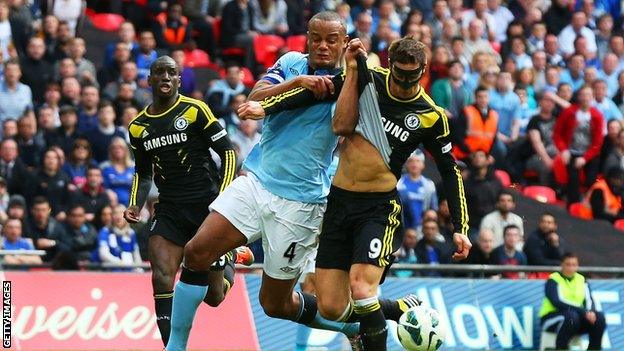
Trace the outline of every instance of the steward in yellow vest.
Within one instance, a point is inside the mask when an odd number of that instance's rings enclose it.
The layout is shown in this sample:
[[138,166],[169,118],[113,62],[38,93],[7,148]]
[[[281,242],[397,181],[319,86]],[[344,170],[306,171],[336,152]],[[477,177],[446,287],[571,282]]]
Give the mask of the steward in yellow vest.
[[601,340],[606,327],[606,323],[603,313],[596,311],[591,295],[590,288],[583,275],[577,273],[579,264],[577,255],[567,253],[563,256],[561,271],[552,273],[546,283],[545,290],[545,296],[539,314],[542,325],[542,330],[557,333],[556,350],[567,350],[571,339],[576,335],[583,334],[589,334],[589,345],[588,350],[601,350]]

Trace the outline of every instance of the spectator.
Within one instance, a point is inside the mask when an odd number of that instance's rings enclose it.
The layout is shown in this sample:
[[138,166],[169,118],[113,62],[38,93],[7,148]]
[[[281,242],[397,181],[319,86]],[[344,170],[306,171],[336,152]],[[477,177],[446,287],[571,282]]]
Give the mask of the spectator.
[[107,101],[100,102],[98,113],[98,124],[96,128],[86,133],[85,136],[91,142],[93,154],[93,159],[98,163],[105,161],[107,158],[109,145],[114,137],[119,137],[124,138],[125,135],[121,127],[115,126],[116,115],[112,104]]
[[501,72],[498,77],[496,85],[496,89],[491,89],[489,103],[490,107],[498,113],[498,125],[497,138],[495,146],[497,161],[499,164],[505,157],[509,148],[518,138],[520,126],[520,121],[521,103],[519,97],[512,91],[513,82],[511,73],[507,72]]
[[223,9],[221,27],[222,33],[227,33],[230,35],[221,35],[221,44],[223,48],[235,47],[243,49],[246,53],[244,59],[243,65],[246,67],[255,68],[255,54],[253,50],[253,41],[256,34],[256,29],[253,22],[254,14],[253,8],[249,5],[248,0],[233,0],[226,4]]
[[517,70],[521,70],[527,68],[532,68],[533,64],[531,58],[527,53],[527,43],[523,37],[514,37],[510,39],[511,41],[511,52],[509,56],[512,58],[516,66]]
[[561,67],[565,65],[565,60],[560,54],[558,39],[555,34],[547,34],[544,40],[544,50],[547,56],[547,61],[549,65],[554,66]]
[[601,68],[598,73],[599,79],[603,80],[607,85],[607,96],[613,99],[619,87],[618,77],[622,71],[618,66],[619,63],[618,58],[613,52],[609,52],[604,55]]
[[86,182],[86,176],[88,167],[98,165],[93,161],[92,154],[91,145],[87,138],[80,137],[75,140],[70,153],[69,153],[67,162],[62,165],[63,172],[69,177],[72,190],[82,188]]
[[492,151],[496,138],[498,127],[498,113],[488,107],[489,103],[489,93],[487,89],[481,86],[476,89],[475,94],[475,103],[464,107],[459,115],[453,120],[455,132],[455,146],[453,150],[453,154],[457,159],[464,160],[471,154],[479,151],[483,151],[488,154]]
[[597,50],[595,34],[591,29],[587,27],[587,17],[585,13],[581,11],[576,11],[572,16],[570,24],[564,27],[560,34],[558,35],[559,45],[563,54],[567,56],[574,54],[574,40],[579,36],[583,36],[587,41],[587,47],[589,52],[594,56],[595,56]]
[[25,165],[18,156],[18,146],[16,141],[12,139],[5,139],[0,142],[0,176],[7,182],[9,194],[23,194],[29,190],[27,182],[30,177],[30,175]]
[[563,252],[560,238],[557,232],[557,223],[554,215],[546,212],[541,215],[537,229],[531,233],[525,243],[523,250],[527,257],[527,261],[529,265],[557,265],[561,263]]
[[506,41],[506,30],[509,24],[514,20],[514,16],[509,9],[505,6],[501,6],[501,0],[488,0],[487,2],[488,12],[492,17],[494,21],[494,26],[492,29],[495,35],[493,40],[500,43]]
[[[606,174],[609,169],[616,168],[624,169],[624,131],[619,121],[613,121],[608,125],[615,125],[619,126],[619,130],[617,133],[615,142],[610,151],[606,155],[602,171],[603,174]],[[605,138],[605,142],[603,146],[606,144],[607,138]]]
[[2,140],[7,139],[15,139],[15,136],[16,138],[18,132],[17,127],[17,121],[14,119],[7,119],[2,122]]
[[218,118],[219,122],[222,126],[229,133],[232,135],[239,131],[239,126],[241,122],[236,112],[239,106],[247,100],[247,98],[245,94],[242,93],[232,96],[230,101],[229,108],[231,112],[220,118]]
[[596,42],[597,48],[597,57],[602,61],[609,51],[609,41],[613,33],[614,22],[612,16],[606,13],[598,17],[597,24],[597,29],[595,33]]
[[33,198],[33,203],[31,209],[31,215],[28,221],[28,232],[34,243],[37,250],[46,250],[46,254],[42,261],[49,262],[60,252],[70,250],[62,240],[66,237],[64,226],[51,216],[51,208],[47,198],[40,196]]
[[491,264],[493,259],[492,254],[494,248],[493,241],[493,234],[489,229],[485,229],[479,232],[477,240],[476,239],[477,244],[470,251],[468,258],[464,262],[467,264]]
[[[446,244],[436,239],[440,236],[438,223],[434,220],[428,220],[422,223],[422,232],[423,236],[421,240],[419,240],[414,249],[419,263],[433,265],[450,263],[451,259],[450,251]],[[440,272],[428,272],[427,276],[440,276]]]
[[8,207],[7,214],[8,219],[19,219],[23,224],[27,219],[27,203],[23,195],[15,194],[10,196],[9,201]]
[[112,224],[112,217],[113,211],[112,207],[109,205],[101,208],[101,210],[97,213],[96,214],[94,219],[92,222],[98,232],[105,227],[113,225]]
[[600,68],[601,62],[597,57],[595,52],[590,52],[588,48],[588,42],[586,38],[582,36],[578,36],[574,41],[574,52],[581,54],[584,58],[586,63],[586,67],[596,69]]
[[44,96],[44,102],[40,107],[47,107],[52,109],[54,127],[60,126],[60,105],[59,105],[61,98],[61,88],[59,84],[55,82],[51,82],[46,85]]
[[464,37],[468,36],[468,29],[471,22],[475,19],[480,19],[485,26],[484,34],[483,32],[482,38],[489,41],[496,41],[496,21],[493,15],[488,12],[487,0],[473,0],[473,9],[470,9],[464,12],[462,20],[462,26],[464,33]]
[[75,108],[79,106],[81,95],[81,87],[80,83],[77,78],[73,77],[66,77],[61,80],[61,99],[59,103],[62,107],[64,105],[69,105]]
[[562,83],[566,83],[570,84],[575,92],[581,88],[585,83],[584,74],[586,66],[585,59],[581,54],[575,53],[570,56],[568,60],[567,69],[563,70],[560,75],[560,80]]
[[[533,115],[537,112],[537,104],[534,98],[531,96],[529,94],[528,88],[532,88],[532,86],[517,85],[514,89],[514,93],[519,97],[520,101],[520,110],[521,108],[519,123],[519,131],[518,133],[520,142],[525,139],[528,123]],[[530,69],[525,69],[520,72],[525,72]]]
[[262,34],[271,34],[284,36],[289,32],[287,17],[287,6],[285,0],[251,0],[249,4],[252,8],[253,17],[252,22],[255,29]]
[[76,109],[72,106],[66,105],[61,108],[59,113],[61,124],[54,132],[46,134],[46,143],[48,147],[53,146],[60,146],[66,155],[70,152],[74,142],[80,135],[77,129],[77,121],[78,119]]
[[134,163],[131,161],[129,149],[124,139],[120,137],[114,137],[109,145],[108,160],[102,163],[100,167],[102,170],[104,181],[104,187],[113,191],[117,194],[118,202],[125,206],[128,204],[134,173]]
[[445,20],[449,18],[448,5],[446,0],[434,0],[432,7],[433,7],[432,16],[431,20],[428,22],[432,29],[433,38],[436,45],[439,45],[443,35],[443,29]]
[[552,138],[555,121],[555,117],[554,113],[555,105],[553,100],[549,94],[544,94],[540,99],[540,107],[539,114],[531,118],[527,127],[527,139],[525,149],[532,148],[526,163],[526,170],[537,172],[539,184],[548,185],[552,183],[551,173],[554,159],[558,154],[557,148]]
[[568,3],[571,2],[568,0],[555,0],[550,7],[544,14],[544,16],[547,27],[549,33],[553,33],[555,36],[560,34],[564,28],[570,23],[572,16]]
[[[467,58],[467,62],[471,62],[471,64],[465,72],[470,72],[466,80],[466,84],[471,92],[475,91],[478,86],[482,76],[488,73],[497,74],[499,70],[496,64],[495,60],[490,54],[483,52],[476,52],[471,59]],[[464,41],[459,37],[453,40],[454,45]]]
[[90,85],[82,87],[80,104],[78,108],[78,131],[83,134],[97,127],[97,116],[98,106],[100,99],[99,91],[96,86]]
[[90,222],[94,219],[96,213],[99,213],[103,207],[109,205],[110,200],[103,186],[103,178],[101,169],[96,166],[89,166],[87,173],[87,180],[84,186],[74,192],[72,202],[73,206],[78,206],[82,208],[86,216],[86,220]]
[[[22,237],[22,222],[17,219],[10,219],[4,224],[3,228],[2,249],[5,250],[35,250],[31,240]],[[34,255],[21,255],[5,255],[3,258],[3,264],[11,264],[18,265],[22,264],[33,265],[37,265],[42,263],[41,257]]]
[[64,227],[66,236],[65,234],[64,243],[69,246],[71,251],[79,263],[84,263],[93,262],[97,256],[98,235],[94,227],[87,220],[87,215],[83,206],[79,205],[73,205],[68,212],[68,217]]
[[151,92],[139,85],[137,68],[136,63],[130,61],[123,64],[120,76],[118,80],[113,82],[108,83],[104,89],[103,94],[107,99],[112,100],[116,99],[119,95],[121,88],[124,83],[129,84],[133,93],[132,97],[134,98],[141,107],[146,105],[151,99]]
[[22,82],[30,87],[32,93],[33,101],[36,105],[43,103],[43,100],[46,84],[52,80],[52,65],[44,59],[45,51],[45,45],[43,39],[36,37],[32,37],[29,41],[27,48],[27,56],[22,58],[20,61],[21,70],[23,73],[21,79]]
[[178,47],[190,40],[193,28],[187,17],[182,15],[182,5],[174,3],[169,5],[166,11],[157,15],[154,20],[154,25],[152,30],[155,36],[157,45],[160,48],[170,49],[174,47]]
[[51,13],[55,16],[60,20],[66,22],[69,30],[72,36],[74,36],[76,32],[76,29],[79,19],[83,13],[83,2],[80,0],[56,0],[52,2]]
[[561,263],[561,271],[552,273],[545,285],[545,294],[539,314],[543,330],[557,333],[555,349],[568,349],[570,341],[575,335],[589,333],[589,341],[588,350],[601,350],[603,334],[606,328],[605,314],[596,311],[591,289],[584,276],[578,273],[579,262],[577,255],[566,252]]
[[[475,18],[470,23],[468,27],[468,33],[465,37],[465,49],[464,53],[466,57],[470,60],[475,53],[481,51],[494,55],[496,58],[498,55],[489,44],[488,40],[483,38],[484,30],[484,24],[482,20]],[[499,61],[500,57],[496,60]]]
[[531,29],[531,34],[528,39],[529,51],[534,52],[544,50],[545,38],[547,34],[547,31],[545,23],[535,23]]
[[185,95],[190,95],[196,88],[196,81],[195,74],[192,68],[185,64],[185,55],[184,51],[180,49],[176,49],[171,52],[171,56],[181,70],[180,75],[181,79],[180,92]]
[[[336,5],[335,12],[345,21],[347,33],[352,33],[355,29],[354,23],[350,13],[350,8],[349,4],[343,2]],[[301,13],[293,13],[295,9],[296,11],[297,5],[292,5],[299,2],[295,0],[287,0],[288,13],[289,21],[289,27],[293,35],[297,35],[293,29],[293,28],[297,27],[301,27],[301,22],[296,19],[301,16]],[[302,31],[297,34],[305,34],[305,26]],[[407,16],[407,12],[405,15]],[[408,11],[409,13],[409,6]]]
[[146,106],[138,100],[135,94],[136,91],[133,83],[121,82],[118,90],[117,95],[113,101],[113,106],[116,118],[115,119],[115,124],[120,124],[121,115],[123,114],[123,110],[128,107],[143,108],[141,107]]
[[96,77],[97,77],[96,70],[94,64],[89,60],[83,57],[86,53],[86,45],[84,39],[80,38],[72,38],[69,43],[69,51],[68,49],[69,57],[72,59],[76,66],[76,73],[78,78],[81,82],[96,85],[98,84]]
[[9,5],[4,1],[0,3],[0,58],[3,63],[10,57],[9,48],[13,45],[12,40],[12,28],[9,19],[10,12]]
[[151,31],[145,31],[141,32],[139,36],[139,47],[135,55],[135,60],[138,72],[138,78],[140,81],[144,81],[143,86],[147,85],[147,78],[149,75],[149,68],[154,61],[158,58],[158,54],[155,50],[156,46],[156,41],[154,35]]
[[43,28],[42,32],[39,36],[43,37],[46,49],[46,53],[45,56],[47,61],[52,63],[66,56],[59,44],[58,37],[59,19],[52,15],[46,15],[43,21]]
[[206,52],[212,57],[216,57],[216,45],[213,28],[217,17],[220,17],[222,8],[224,1],[210,1],[206,2],[201,0],[193,0],[189,1],[184,1],[184,14],[191,22],[193,27],[199,34],[198,39],[199,47]]
[[[418,259],[416,255],[415,248],[418,242],[417,231],[408,229],[405,232],[402,245],[398,252],[396,260],[397,263],[417,263]],[[404,278],[410,277],[414,275],[414,272],[411,270],[397,270],[395,272],[396,276]]]
[[[492,260],[492,264],[498,265],[521,266],[527,265],[527,258],[525,254],[517,249],[517,248],[521,242],[522,234],[522,230],[514,224],[508,224],[503,230],[503,244],[494,249],[491,256]],[[525,274],[517,272],[506,272],[502,273],[503,278],[514,279],[523,278]]]
[[34,196],[43,196],[49,200],[52,210],[52,214],[56,219],[63,221],[66,216],[66,211],[69,204],[70,196],[69,190],[70,180],[68,176],[61,170],[61,161],[57,152],[53,150],[47,150],[43,155],[42,165],[40,170],[34,176]]
[[[374,32],[376,29],[376,25],[378,21],[379,17],[378,8],[374,6],[375,0],[359,0],[357,5],[354,5],[351,10],[351,18],[357,18],[361,13],[365,13],[371,16],[373,22],[371,30]],[[408,14],[408,22],[410,17]]]
[[431,89],[431,95],[438,106],[445,108],[449,118],[460,117],[460,112],[467,105],[472,101],[471,92],[464,82],[464,68],[461,62],[457,60],[453,60],[448,63],[448,78],[441,79],[434,82]]
[[71,40],[74,36],[69,25],[66,21],[60,21],[58,28],[58,35],[57,39],[58,41],[58,45],[60,49],[62,54],[62,58],[66,57],[69,50],[69,44]]
[[100,70],[98,74],[98,81],[101,87],[105,87],[108,83],[117,81],[121,75],[122,66],[131,59],[131,51],[126,43],[118,42],[115,46],[112,59],[110,63],[104,65]]
[[8,217],[7,216],[8,205],[10,196],[8,192],[6,180],[4,178],[0,177],[0,223],[4,223]]
[[602,80],[595,80],[592,85],[595,98],[593,105],[602,115],[604,119],[604,121],[608,123],[610,120],[615,119],[622,121],[624,117],[622,113],[612,99],[608,97],[608,87],[606,82]]
[[117,205],[113,211],[112,220],[112,224],[103,228],[99,231],[98,238],[99,244],[98,250],[100,262],[109,263],[120,265],[138,265],[142,263],[136,233],[130,226],[123,216],[126,207],[122,205]]
[[241,161],[245,160],[248,154],[250,153],[252,149],[260,140],[261,135],[260,135],[258,126],[258,122],[254,120],[242,120],[239,125],[239,130],[235,134],[231,136],[231,140],[232,144],[236,146],[238,150],[238,156]]
[[239,66],[232,64],[226,68],[225,78],[214,82],[210,88],[207,95],[207,102],[214,114],[219,118],[223,118],[227,115],[233,112],[229,106],[231,98],[239,94],[248,94],[249,90],[242,82],[244,74]]
[[355,28],[353,32],[349,33],[349,38],[359,38],[361,39],[366,38],[372,40],[373,33],[372,28],[373,19],[372,19],[371,15],[365,12],[362,12],[357,16],[355,24]]
[[41,157],[46,147],[45,141],[43,136],[41,133],[37,133],[37,125],[35,117],[31,114],[27,114],[18,119],[18,134],[15,139],[18,145],[18,153],[20,158],[29,171],[31,171],[39,165],[41,161]]
[[624,182],[624,169],[617,167],[608,169],[604,179],[597,179],[589,189],[586,196],[586,201],[591,207],[591,211],[594,219],[599,219],[606,220],[612,223],[620,219],[624,219],[624,211],[622,208],[622,194]]
[[[139,46],[135,39],[136,34],[134,26],[131,22],[125,22],[120,25],[118,32],[118,41],[108,43],[106,47],[104,61],[104,67],[109,67],[116,62],[122,63],[128,60],[119,60],[120,52],[127,52],[129,58],[131,52],[135,52]],[[105,84],[100,79],[100,86]]]
[[494,210],[498,195],[502,189],[502,185],[489,168],[493,160],[483,151],[477,151],[470,156],[472,168],[468,177],[464,182],[469,215],[469,225],[473,233],[480,227],[482,218]]
[[580,198],[579,188],[580,184],[580,172],[585,171],[585,186],[589,187],[598,174],[599,168],[599,155],[603,139],[604,121],[602,116],[598,110],[591,106],[593,99],[593,93],[591,87],[586,86],[578,91],[578,102],[563,111],[560,115],[555,124],[553,132],[553,140],[561,155],[563,162],[566,166],[568,179],[567,186],[567,204],[578,202]]
[[416,150],[408,159],[405,165],[407,173],[403,174],[397,184],[397,188],[403,206],[404,220],[404,227],[407,229],[419,230],[423,221],[423,213],[429,209],[438,210],[438,204],[435,184],[429,179],[422,175],[425,165],[425,156],[420,150]]
[[22,74],[18,61],[10,60],[4,64],[4,79],[0,86],[0,121],[10,118],[16,119],[20,117],[27,108],[32,108],[32,96],[31,89],[26,85],[19,82]]
[[506,190],[502,190],[498,195],[496,206],[496,210],[486,215],[483,219],[480,226],[480,230],[489,229],[493,234],[493,244],[496,248],[504,243],[504,229],[508,226],[513,225],[519,230],[520,238],[520,242],[521,244],[524,231],[522,218],[513,212],[516,205],[514,197],[512,193]]

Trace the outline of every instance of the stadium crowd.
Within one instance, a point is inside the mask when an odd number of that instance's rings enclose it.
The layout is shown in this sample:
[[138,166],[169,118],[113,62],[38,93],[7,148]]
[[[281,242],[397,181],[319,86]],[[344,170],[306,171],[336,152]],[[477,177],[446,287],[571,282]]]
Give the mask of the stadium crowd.
[[[453,152],[462,168],[470,217],[471,239],[476,242],[468,263],[557,265],[564,255],[554,216],[545,212],[535,233],[524,233],[522,217],[514,213],[516,192],[506,191],[507,185],[550,187],[575,216],[613,221],[624,219],[621,196],[624,179],[624,37],[620,0],[609,0],[209,0],[160,1],[0,0],[0,118],[2,138],[0,145],[0,216],[4,249],[45,249],[44,261],[59,269],[75,269],[83,262],[139,263],[145,258],[145,228],[128,226],[121,215],[128,202],[134,169],[128,144],[127,123],[152,100],[147,80],[151,63],[161,54],[170,54],[182,68],[182,93],[205,101],[228,131],[242,161],[260,138],[261,126],[256,120],[239,121],[235,112],[253,84],[281,53],[304,46],[307,18],[321,10],[335,10],[346,21],[350,37],[359,37],[367,47],[369,65],[387,67],[389,43],[405,35],[412,35],[428,46],[428,68],[421,83],[450,118],[455,146]],[[426,155],[417,151],[408,161],[398,187],[403,200],[406,234],[398,262],[448,263],[452,253],[448,244],[453,232],[446,200],[434,182],[423,176]],[[96,12],[115,13],[126,19],[117,26],[118,39],[105,45],[103,57],[93,57],[90,45],[80,34]],[[196,69],[211,69],[216,77],[201,91]],[[37,263],[38,257],[8,256],[4,262]],[[257,261],[262,261],[261,245],[254,245]],[[143,216],[146,220],[155,200],[151,200]]]

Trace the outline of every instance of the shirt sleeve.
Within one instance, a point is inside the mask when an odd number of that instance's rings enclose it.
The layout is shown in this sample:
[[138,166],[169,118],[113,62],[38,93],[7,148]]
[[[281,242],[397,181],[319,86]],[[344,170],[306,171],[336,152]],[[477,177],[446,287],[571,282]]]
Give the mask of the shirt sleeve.
[[219,192],[222,192],[234,179],[236,172],[236,153],[226,131],[219,123],[205,103],[199,102],[199,109],[197,117],[201,135],[207,143],[219,156],[221,160],[221,168],[220,172],[221,184]]
[[297,56],[301,54],[291,52],[284,55],[277,60],[274,65],[268,68],[265,75],[261,79],[272,84],[278,84],[282,83],[288,79],[290,66]]
[[147,199],[152,183],[153,171],[151,159],[145,150],[139,138],[134,136],[132,132],[136,132],[139,136],[142,130],[140,126],[131,124],[129,128],[130,134],[130,146],[134,156],[135,162],[135,172],[133,178],[129,202],[129,206],[137,206],[141,208]]
[[431,153],[434,158],[443,182],[444,192],[446,194],[452,219],[454,226],[454,231],[466,235],[468,230],[468,216],[467,205],[463,181],[460,171],[451,153],[452,145],[450,138],[450,134],[449,121],[444,112],[438,109],[434,113],[438,114],[438,119],[432,127],[431,132],[425,139],[423,143],[426,149]]

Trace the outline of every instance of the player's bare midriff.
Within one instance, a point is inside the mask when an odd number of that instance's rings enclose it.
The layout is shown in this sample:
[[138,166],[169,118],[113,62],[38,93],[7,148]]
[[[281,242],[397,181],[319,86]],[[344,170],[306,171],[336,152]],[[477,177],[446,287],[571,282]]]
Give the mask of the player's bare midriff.
[[397,181],[394,175],[386,165],[379,152],[372,144],[359,134],[355,133],[345,138],[340,147],[340,159],[337,171],[333,181],[333,185],[346,190],[357,192],[385,192],[393,190],[396,187]]

